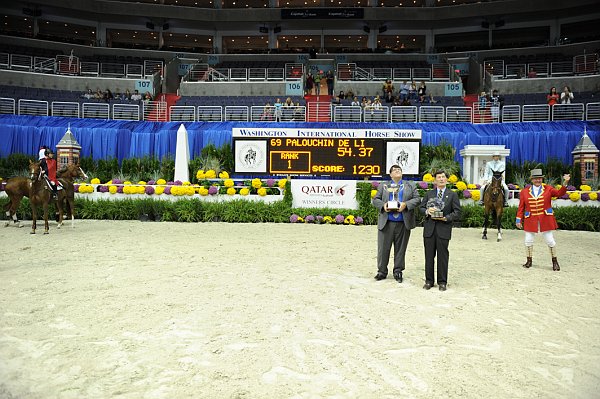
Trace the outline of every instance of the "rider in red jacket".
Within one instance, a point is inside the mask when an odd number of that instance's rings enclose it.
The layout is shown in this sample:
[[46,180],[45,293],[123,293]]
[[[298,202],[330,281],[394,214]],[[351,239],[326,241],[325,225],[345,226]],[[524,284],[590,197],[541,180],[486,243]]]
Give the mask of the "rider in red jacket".
[[45,152],[45,158],[40,161],[40,165],[42,169],[45,176],[47,182],[49,186],[52,191],[52,195],[53,199],[57,199],[57,192],[59,184],[57,177],[57,162],[54,158],[54,152],[49,147]]

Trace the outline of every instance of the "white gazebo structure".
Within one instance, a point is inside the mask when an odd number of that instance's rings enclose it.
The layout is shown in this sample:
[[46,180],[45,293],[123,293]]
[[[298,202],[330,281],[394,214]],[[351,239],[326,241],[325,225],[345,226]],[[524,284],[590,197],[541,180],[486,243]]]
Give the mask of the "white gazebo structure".
[[506,162],[506,158],[510,155],[510,149],[506,149],[504,145],[467,145],[462,149],[460,150],[460,154],[463,158],[463,165],[462,169],[463,177],[468,183],[477,184],[481,184],[483,177],[486,163],[492,160],[492,157],[495,152],[499,152],[502,161]]

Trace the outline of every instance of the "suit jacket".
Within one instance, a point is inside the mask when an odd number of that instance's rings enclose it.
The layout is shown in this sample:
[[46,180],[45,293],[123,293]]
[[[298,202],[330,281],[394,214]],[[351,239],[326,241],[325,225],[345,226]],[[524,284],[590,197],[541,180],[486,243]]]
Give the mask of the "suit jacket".
[[[423,236],[427,238],[433,236],[434,232],[436,233],[439,238],[450,240],[451,238],[452,226],[453,222],[459,220],[461,208],[458,195],[447,187],[446,188],[442,199],[444,203],[443,214],[447,220],[443,221],[431,219],[430,216],[426,215],[424,226]],[[437,194],[437,187],[427,192],[420,205],[421,211],[424,215],[427,208],[427,202],[431,199],[436,198]]]
[[543,232],[551,230],[556,230],[558,226],[554,216],[551,201],[553,197],[559,197],[563,195],[568,191],[565,185],[558,190],[548,185],[544,184],[542,194],[536,197],[533,193],[533,185],[520,191],[520,196],[519,205],[516,218],[516,223],[523,222],[523,227],[525,231],[538,233],[538,221],[539,223],[539,231]]
[[[404,188],[402,198],[399,200],[406,203],[406,207],[402,212],[404,222],[406,229],[410,230],[416,227],[416,217],[414,211],[419,205],[421,201],[415,182],[403,180]],[[384,184],[390,185],[394,182],[390,180],[379,185],[377,192],[371,203],[379,210],[378,221],[378,229],[382,230],[388,221],[388,212],[385,212],[384,207],[384,203],[388,201],[389,194],[386,190],[384,193]]]

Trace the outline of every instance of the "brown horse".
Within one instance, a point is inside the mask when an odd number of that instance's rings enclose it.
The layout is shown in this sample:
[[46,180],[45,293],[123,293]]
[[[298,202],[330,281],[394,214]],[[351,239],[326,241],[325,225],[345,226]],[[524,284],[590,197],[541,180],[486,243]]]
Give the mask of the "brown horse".
[[482,239],[487,239],[487,232],[488,222],[490,215],[496,218],[495,219],[498,231],[497,236],[497,242],[502,241],[501,220],[503,214],[504,192],[502,184],[502,173],[494,173],[492,180],[485,188],[483,201],[484,203],[484,227]]
[[29,197],[30,182],[29,178],[18,176],[20,177],[15,177],[8,180],[5,187],[5,191],[10,201],[5,206],[5,211],[6,215],[9,219],[6,223],[5,227],[10,225],[10,219],[14,220],[13,223],[19,227],[23,227],[23,224],[17,219],[16,212],[20,204],[23,197]]
[[[31,183],[29,178],[19,176],[8,180],[5,188],[9,201],[5,206],[5,211],[6,215],[9,219],[4,226],[10,226],[10,219],[13,219],[13,224],[23,228],[22,222],[18,220],[16,213],[23,197],[29,197],[29,192]],[[59,201],[61,201],[61,206],[65,206],[65,199],[70,211],[72,219],[74,212],[74,190],[73,179],[78,178],[87,179],[87,175],[83,171],[78,164],[71,163],[63,167],[58,171],[59,179],[64,189],[59,191]]]
[[[43,172],[39,163],[30,161],[29,164],[29,177],[31,182],[29,192],[29,198],[32,211],[32,229],[31,234],[34,234],[37,226],[37,207],[41,205],[44,211],[44,217],[45,227],[44,234],[49,234],[48,213],[48,205],[52,196],[51,191],[43,175]],[[59,214],[59,228],[62,224],[63,213],[59,200],[57,206]]]
[[59,196],[60,205],[64,210],[69,212],[71,220],[71,227],[74,227],[75,204],[74,195],[74,179],[77,178],[87,180],[88,176],[86,175],[78,164],[69,163],[58,172],[59,180],[63,187],[64,196]]

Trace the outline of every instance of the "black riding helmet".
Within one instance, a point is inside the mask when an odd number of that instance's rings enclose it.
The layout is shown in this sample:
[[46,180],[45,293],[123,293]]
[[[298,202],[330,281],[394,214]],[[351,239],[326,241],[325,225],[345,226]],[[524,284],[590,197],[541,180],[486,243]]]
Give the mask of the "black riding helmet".
[[49,156],[51,154],[55,155],[53,154],[55,153],[51,150],[53,149],[47,148],[49,149],[46,149],[44,153],[46,155],[44,156]]

